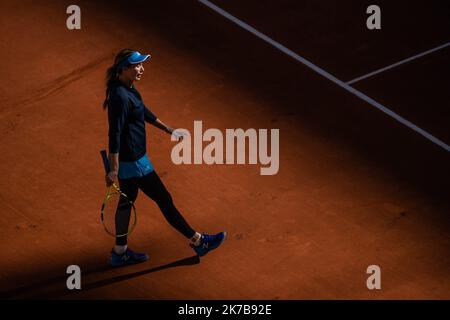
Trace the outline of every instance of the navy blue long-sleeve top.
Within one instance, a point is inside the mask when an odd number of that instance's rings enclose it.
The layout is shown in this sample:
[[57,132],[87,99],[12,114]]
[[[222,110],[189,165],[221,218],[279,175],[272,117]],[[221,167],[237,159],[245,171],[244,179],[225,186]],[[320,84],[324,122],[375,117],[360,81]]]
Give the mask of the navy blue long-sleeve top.
[[119,161],[129,162],[138,160],[146,154],[146,137],[145,122],[152,123],[156,121],[157,117],[145,106],[139,93],[134,87],[127,87],[122,82],[118,81],[111,86],[109,100],[108,110],[109,132],[109,153],[119,153]]

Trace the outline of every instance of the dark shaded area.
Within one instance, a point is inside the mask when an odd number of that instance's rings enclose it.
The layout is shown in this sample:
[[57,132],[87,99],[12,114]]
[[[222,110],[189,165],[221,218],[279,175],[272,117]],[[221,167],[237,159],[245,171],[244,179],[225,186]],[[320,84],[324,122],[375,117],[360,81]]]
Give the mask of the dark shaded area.
[[[160,266],[136,272],[121,275],[85,284],[83,282],[82,290],[81,292],[76,290],[72,291],[68,290],[66,286],[66,282],[68,275],[64,272],[60,272],[61,276],[49,279],[26,286],[21,287],[0,293],[0,299],[6,299],[23,298],[24,295],[27,299],[49,299],[63,297],[69,295],[83,294],[86,291],[142,276],[152,273],[176,267],[194,265],[200,263],[200,259],[197,255],[185,258]],[[97,273],[102,273],[116,269],[106,265],[95,267],[93,267],[86,270],[81,267],[83,278],[89,275],[93,275]],[[61,283],[62,285],[60,289],[46,291],[46,287],[59,286]],[[36,293],[40,290],[45,290],[44,294],[43,292]]]
[[[309,0],[305,1],[285,0],[276,1],[270,0],[213,0],[212,2],[253,26],[260,31],[320,66],[344,81],[348,81],[359,76],[391,64],[450,41],[450,2],[441,0],[421,1],[409,1],[405,0],[389,1],[349,0],[343,1],[335,0],[319,1]],[[369,30],[365,24],[369,15],[365,12],[369,6],[374,4],[379,5],[381,12],[381,30]]]
[[434,135],[448,144],[450,141],[450,112],[449,103],[450,99],[449,82],[450,58],[450,47],[417,60],[412,63],[406,64],[355,84],[353,86],[373,97],[377,97],[378,101],[389,106],[391,110],[400,114],[420,127]]
[[[57,277],[47,279],[24,286],[22,286],[9,290],[0,292],[0,299],[11,299],[21,295],[25,294],[50,286],[60,283],[66,283],[68,275],[63,268],[61,271],[57,273],[62,275]],[[107,265],[99,265],[101,266],[91,267],[85,270],[85,269],[81,267],[82,273],[83,276],[88,275],[92,275],[92,274],[105,272],[112,269]]]

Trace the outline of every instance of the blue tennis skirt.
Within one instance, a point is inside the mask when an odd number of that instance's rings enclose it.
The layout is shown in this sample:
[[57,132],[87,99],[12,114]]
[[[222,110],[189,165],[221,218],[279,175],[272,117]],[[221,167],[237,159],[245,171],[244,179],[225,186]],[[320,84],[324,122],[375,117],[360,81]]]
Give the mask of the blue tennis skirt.
[[155,170],[146,153],[145,155],[136,161],[130,162],[119,162],[119,170],[118,175],[119,179],[126,179],[138,177],[143,177]]

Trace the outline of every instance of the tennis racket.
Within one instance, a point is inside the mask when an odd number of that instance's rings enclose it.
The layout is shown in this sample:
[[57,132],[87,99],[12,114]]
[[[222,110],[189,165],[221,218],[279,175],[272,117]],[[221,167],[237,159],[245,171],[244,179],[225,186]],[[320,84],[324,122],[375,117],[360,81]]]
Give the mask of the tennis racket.
[[[114,182],[110,187],[107,188],[104,200],[101,209],[101,221],[106,233],[114,237],[123,237],[129,235],[134,229],[137,222],[137,217],[134,204],[119,188]],[[110,166],[106,151],[101,149],[101,154],[106,175],[110,172]]]

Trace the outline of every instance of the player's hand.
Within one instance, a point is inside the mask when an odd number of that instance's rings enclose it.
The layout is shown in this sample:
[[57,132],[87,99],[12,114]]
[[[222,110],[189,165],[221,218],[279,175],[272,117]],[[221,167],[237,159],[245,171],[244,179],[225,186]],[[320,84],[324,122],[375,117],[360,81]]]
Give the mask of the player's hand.
[[184,137],[185,136],[187,135],[183,132],[177,131],[179,130],[175,130],[171,133],[176,139],[176,141],[182,141]]
[[111,171],[105,177],[106,186],[109,187],[116,181],[117,177],[117,172]]

